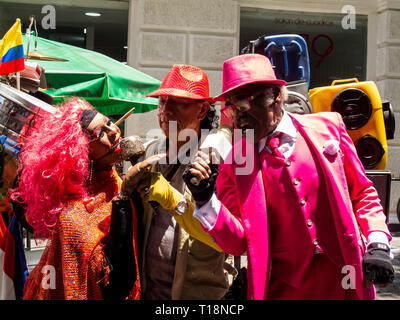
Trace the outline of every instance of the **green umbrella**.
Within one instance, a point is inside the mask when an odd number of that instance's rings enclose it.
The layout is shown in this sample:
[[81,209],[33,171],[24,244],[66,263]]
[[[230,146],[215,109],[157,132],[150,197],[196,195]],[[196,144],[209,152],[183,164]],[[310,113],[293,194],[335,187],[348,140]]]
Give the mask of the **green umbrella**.
[[[33,52],[37,59],[26,59],[37,63],[44,69],[48,88],[45,92],[54,97],[54,104],[58,104],[62,101],[72,96],[82,97],[89,102],[100,112],[106,115],[113,114],[117,115],[124,114],[135,107],[135,113],[147,112],[156,108],[158,103],[158,99],[147,97],[145,95],[158,89],[162,82],[137,70],[100,53],[31,35],[29,50],[29,56]],[[24,49],[28,48],[28,36],[23,34]],[[44,61],[43,59],[49,60],[55,57],[54,61]],[[67,61],[58,61],[57,57]],[[35,39],[38,43],[35,49]],[[52,57],[47,58],[42,55]]]

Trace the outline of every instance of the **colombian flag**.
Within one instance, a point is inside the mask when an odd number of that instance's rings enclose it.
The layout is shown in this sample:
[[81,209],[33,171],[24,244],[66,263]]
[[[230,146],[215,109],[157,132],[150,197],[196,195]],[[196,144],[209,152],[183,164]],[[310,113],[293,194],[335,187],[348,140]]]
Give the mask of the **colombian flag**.
[[21,29],[21,24],[20,19],[16,19],[15,23],[2,39],[0,43],[0,75],[18,72],[25,70],[24,52]]

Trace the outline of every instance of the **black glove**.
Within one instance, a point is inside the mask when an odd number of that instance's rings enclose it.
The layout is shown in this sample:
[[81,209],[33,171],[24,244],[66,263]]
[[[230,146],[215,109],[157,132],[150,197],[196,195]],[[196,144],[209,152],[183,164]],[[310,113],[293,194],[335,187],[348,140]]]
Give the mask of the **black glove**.
[[183,174],[183,178],[185,182],[192,194],[194,199],[197,203],[201,203],[203,204],[207,202],[212,196],[216,189],[216,181],[218,174],[218,164],[210,164],[211,173],[208,179],[201,180],[199,184],[197,185],[193,183],[192,179],[195,176],[189,171],[192,167],[188,166]]
[[390,254],[390,247],[385,244],[381,243],[371,243],[368,247],[367,251],[363,259],[363,271],[365,279],[372,281],[377,284],[383,284],[392,283],[394,278],[394,269],[391,261]]
[[104,252],[110,268],[109,279],[109,283],[100,282],[100,286],[104,300],[125,300],[128,296],[134,285],[136,280],[136,265],[133,244],[133,230],[132,209],[130,200],[112,200],[112,206],[111,221],[109,233],[106,242]]

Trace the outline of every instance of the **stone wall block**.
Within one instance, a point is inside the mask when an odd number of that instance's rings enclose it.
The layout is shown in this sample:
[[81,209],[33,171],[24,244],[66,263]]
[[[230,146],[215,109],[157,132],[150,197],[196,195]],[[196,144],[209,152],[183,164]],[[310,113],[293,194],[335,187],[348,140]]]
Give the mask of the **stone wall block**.
[[386,11],[383,12],[378,14],[377,17],[377,35],[376,33],[377,39],[377,43],[381,43],[385,41],[386,41],[387,37],[388,21],[388,12]]
[[393,110],[396,112],[400,112],[400,79],[385,79],[376,82],[382,100],[387,100],[391,102]]
[[186,35],[182,34],[168,33],[163,33],[143,32],[141,38],[141,46],[139,64],[142,65],[163,65],[167,66],[176,63],[184,63],[186,59]]
[[383,76],[388,74],[395,75],[400,77],[400,47],[394,46],[386,46],[379,49],[377,53],[377,76]]
[[125,132],[125,136],[138,135],[142,137],[146,137],[146,136],[151,129],[159,128],[157,113],[157,109],[144,113],[136,113],[130,116],[127,120]]
[[395,130],[394,139],[392,140],[388,140],[388,145],[393,145],[400,146],[400,113],[398,112],[396,112],[394,113],[395,117]]
[[207,75],[209,81],[210,91],[210,95],[213,96],[219,95],[222,91],[222,72],[220,71],[208,70],[204,70]]
[[388,53],[387,47],[382,47],[384,48],[380,48],[377,50],[376,69],[376,73],[377,77],[384,76],[387,71],[387,51]]
[[231,37],[204,36],[198,35],[191,35],[189,41],[190,45],[189,50],[189,63],[200,67],[209,68],[214,68],[222,70],[223,62],[237,54],[237,47],[235,39]]
[[400,173],[400,169],[398,163],[399,163],[400,155],[400,147],[396,146],[390,146],[388,149],[388,158],[386,166],[386,170],[388,170],[392,172],[392,174],[397,175],[399,175]]
[[218,31],[219,32],[234,32],[236,27],[236,20],[231,18],[236,15],[236,5],[234,1],[226,0],[204,0],[200,1],[196,0],[185,0],[183,5],[182,0],[144,0],[143,7],[144,27],[154,27],[158,26],[165,27],[172,29],[176,28],[179,29],[184,28],[185,30],[190,29]]
[[388,11],[388,20],[387,18],[388,24],[388,38],[391,39],[396,40],[400,40],[400,11],[395,10],[397,11],[392,10],[394,11]]
[[162,68],[143,67],[136,68],[140,71],[157,79],[161,81],[163,80],[163,79],[167,74],[171,68],[172,67],[172,63],[170,66]]
[[[399,200],[400,190],[400,181],[392,181],[391,186],[390,205],[390,210],[389,208],[390,213],[396,213],[397,209],[397,204]],[[397,218],[394,222],[398,222]]]

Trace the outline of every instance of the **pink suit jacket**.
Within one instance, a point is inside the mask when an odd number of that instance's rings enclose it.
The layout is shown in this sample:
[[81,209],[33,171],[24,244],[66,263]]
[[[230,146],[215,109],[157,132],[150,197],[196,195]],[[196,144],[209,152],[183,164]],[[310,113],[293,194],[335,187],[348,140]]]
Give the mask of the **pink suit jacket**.
[[[385,216],[376,191],[371,181],[366,177],[364,169],[357,155],[355,147],[347,132],[341,117],[338,113],[331,112],[302,115],[289,114],[298,126],[298,130],[302,133],[317,156],[322,169],[329,198],[329,202],[335,225],[338,240],[345,264],[354,266],[356,273],[355,283],[358,299],[373,298],[375,291],[366,289],[363,284],[362,261],[365,249],[358,226],[366,237],[373,231],[383,231],[391,238],[389,231],[385,222]],[[240,149],[247,150],[247,157],[252,156],[254,160],[254,167],[250,174],[244,175],[235,174],[237,168],[242,167],[237,163],[243,163],[243,157],[242,152],[237,152],[236,143],[231,154],[234,158],[233,164],[221,164],[217,184],[217,193],[222,205],[215,225],[209,232],[224,251],[234,255],[241,255],[247,252],[248,264],[248,299],[260,300],[265,298],[270,274],[270,258],[268,238],[268,230],[267,207],[258,151],[243,138],[240,142],[244,146]],[[324,146],[328,140],[339,140],[339,149],[336,155],[327,155],[324,151]]]

